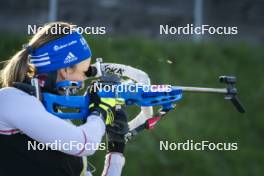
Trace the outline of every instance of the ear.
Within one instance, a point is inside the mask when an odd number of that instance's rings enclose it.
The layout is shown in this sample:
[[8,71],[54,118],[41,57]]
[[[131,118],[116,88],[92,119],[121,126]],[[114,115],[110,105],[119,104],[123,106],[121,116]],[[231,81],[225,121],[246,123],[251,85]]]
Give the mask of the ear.
[[61,80],[66,80],[67,76],[68,78],[68,73],[66,68],[64,68],[59,70],[58,71],[58,78]]

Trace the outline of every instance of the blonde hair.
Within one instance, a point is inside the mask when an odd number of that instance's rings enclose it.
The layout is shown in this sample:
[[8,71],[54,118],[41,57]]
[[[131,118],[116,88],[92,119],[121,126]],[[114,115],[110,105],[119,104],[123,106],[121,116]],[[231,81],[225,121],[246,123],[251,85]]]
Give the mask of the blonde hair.
[[33,65],[29,63],[29,58],[30,50],[33,50],[38,48],[44,44],[61,37],[65,35],[67,35],[62,33],[54,34],[51,32],[52,28],[59,28],[66,32],[64,33],[71,32],[71,30],[73,30],[75,25],[69,24],[71,23],[61,22],[52,22],[54,23],[49,23],[43,26],[29,41],[28,46],[30,47],[26,47],[19,51],[13,56],[11,58],[6,64],[0,73],[0,80],[2,83],[2,87],[12,87],[13,82],[23,82],[31,78],[35,75],[35,69]]

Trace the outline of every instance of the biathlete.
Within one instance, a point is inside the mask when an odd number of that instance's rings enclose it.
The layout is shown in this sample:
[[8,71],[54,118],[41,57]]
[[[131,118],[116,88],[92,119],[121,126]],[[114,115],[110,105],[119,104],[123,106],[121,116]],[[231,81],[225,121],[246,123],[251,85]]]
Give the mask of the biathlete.
[[[84,156],[89,156],[94,154],[96,150],[96,146],[100,143],[105,132],[109,140],[108,145],[108,152],[106,155],[104,169],[102,175],[112,175],[116,176],[121,175],[122,169],[125,163],[125,159],[123,154],[125,146],[124,135],[127,130],[127,116],[124,110],[117,110],[114,108],[118,102],[114,99],[94,98],[90,108],[90,113],[85,123],[79,126],[73,124],[59,118],[48,112],[41,101],[32,93],[31,84],[32,79],[37,78],[40,86],[41,92],[47,92],[57,94],[61,94],[56,88],[56,83],[67,80],[70,81],[84,81],[87,77],[85,73],[89,70],[92,55],[89,46],[83,36],[74,28],[70,24],[61,22],[47,24],[33,36],[27,45],[13,56],[2,70],[1,75],[2,87],[0,91],[0,176],[18,176],[22,175],[33,176],[72,176],[87,175],[91,174],[87,169],[87,165]],[[69,145],[73,142],[83,144],[81,149],[77,144],[67,148],[61,147],[55,149],[39,150],[28,149],[28,144],[41,143],[45,144],[57,142]],[[52,34],[51,29],[59,26],[64,33]],[[114,125],[120,122],[125,125]],[[97,97],[95,92],[92,97]]]

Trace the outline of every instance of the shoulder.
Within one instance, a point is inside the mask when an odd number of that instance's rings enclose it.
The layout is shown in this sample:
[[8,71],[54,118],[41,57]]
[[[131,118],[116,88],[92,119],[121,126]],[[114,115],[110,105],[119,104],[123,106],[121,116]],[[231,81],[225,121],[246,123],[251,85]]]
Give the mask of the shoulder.
[[4,87],[6,88],[1,88],[0,91],[0,99],[2,100],[6,99],[4,100],[9,100],[11,98],[22,98],[31,99],[35,97],[33,96],[32,96],[16,88],[12,87]]
[[12,124],[8,123],[9,120],[14,113],[19,113],[19,109],[22,109],[26,107],[18,108],[26,105],[18,102],[22,101],[25,102],[21,99],[26,99],[30,98],[30,96],[24,92],[18,89],[11,87],[7,87],[5,88],[1,88],[0,91],[0,105],[1,109],[0,114],[0,134],[14,134],[11,132],[15,129]]
[[0,114],[0,131],[3,126],[2,124],[9,124],[4,126],[12,126],[11,120],[12,121],[22,118],[20,117],[25,117],[30,115],[27,113],[32,113],[35,111],[43,111],[44,108],[42,104],[37,98],[26,93],[16,88],[10,87],[6,87],[8,88],[4,88],[0,89],[0,105],[1,109]]
[[37,98],[26,93],[16,88],[10,87],[6,87],[8,88],[4,88],[0,89],[0,107],[2,107],[4,111],[5,110],[4,107],[7,110],[11,108],[23,108],[25,107],[27,109],[32,107],[33,105],[34,107],[39,105],[42,106],[42,104]]
[[12,95],[17,94],[28,94],[16,88],[12,87],[3,87],[5,88],[1,88],[0,91],[0,95],[1,97],[4,96]]

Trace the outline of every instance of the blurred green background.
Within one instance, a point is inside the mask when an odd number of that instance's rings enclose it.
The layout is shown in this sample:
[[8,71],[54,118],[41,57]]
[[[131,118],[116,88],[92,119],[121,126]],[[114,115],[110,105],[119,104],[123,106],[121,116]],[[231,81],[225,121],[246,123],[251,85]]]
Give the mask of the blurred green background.
[[[241,114],[236,111],[229,101],[223,99],[223,96],[217,95],[195,94],[184,94],[184,98],[178,103],[176,111],[171,113],[158,124],[154,130],[143,132],[127,144],[126,153],[126,164],[122,175],[168,175],[189,176],[194,175],[213,176],[231,176],[235,175],[244,176],[263,176],[264,158],[264,121],[263,117],[264,101],[264,51],[262,46],[242,43],[202,43],[198,44],[181,42],[181,43],[130,37],[119,37],[113,38],[107,37],[87,38],[93,52],[93,58],[102,57],[105,62],[113,62],[130,65],[143,70],[150,75],[153,84],[164,84],[192,86],[224,87],[218,81],[218,75],[236,75],[238,80],[237,87],[242,101],[246,108],[247,113]],[[163,151],[159,150],[159,140],[174,142],[185,142],[190,139],[199,142],[206,140],[213,142],[225,142],[238,143],[238,151],[232,151]],[[21,48],[22,44],[27,42],[27,37],[15,35],[0,35],[0,61],[6,60]],[[97,170],[93,175],[100,175],[103,167],[105,151],[100,151],[88,159],[96,166]],[[128,108],[131,119],[140,110],[136,108]]]

